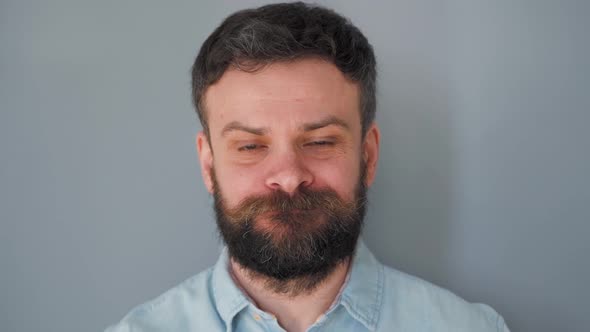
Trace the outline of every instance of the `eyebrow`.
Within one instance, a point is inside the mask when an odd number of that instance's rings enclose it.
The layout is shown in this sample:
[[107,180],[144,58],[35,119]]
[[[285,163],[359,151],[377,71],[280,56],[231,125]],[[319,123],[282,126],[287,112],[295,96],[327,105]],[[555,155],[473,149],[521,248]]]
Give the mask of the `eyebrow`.
[[[350,129],[349,125],[344,121],[334,116],[330,116],[326,118],[317,122],[309,123],[302,125],[299,129],[305,132],[307,132],[323,128],[328,126],[333,125],[340,127],[347,130],[351,130]],[[244,131],[258,136],[262,136],[270,132],[270,128],[260,128],[250,127],[238,121],[232,121],[225,126],[222,131],[220,135],[224,136],[233,131]]]
[[334,116],[330,116],[320,121],[313,123],[305,124],[301,127],[303,131],[307,132],[315,130],[326,127],[331,125],[335,125],[344,129],[349,130],[350,130],[350,128],[348,124],[344,121]]
[[232,131],[243,131],[256,135],[261,136],[265,134],[269,131],[267,128],[257,128],[249,127],[237,121],[232,121],[225,126],[222,131],[221,134],[223,136]]

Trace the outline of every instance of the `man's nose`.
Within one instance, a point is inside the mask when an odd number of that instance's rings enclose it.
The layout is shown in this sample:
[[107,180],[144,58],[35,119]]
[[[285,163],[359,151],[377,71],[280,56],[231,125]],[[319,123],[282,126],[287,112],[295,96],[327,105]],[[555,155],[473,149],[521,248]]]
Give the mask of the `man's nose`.
[[303,187],[308,187],[313,183],[314,179],[313,175],[306,166],[302,157],[298,155],[297,151],[290,150],[288,151],[284,151],[273,157],[273,163],[269,175],[266,179],[266,186],[274,190],[281,190],[289,194],[294,194],[295,192]]

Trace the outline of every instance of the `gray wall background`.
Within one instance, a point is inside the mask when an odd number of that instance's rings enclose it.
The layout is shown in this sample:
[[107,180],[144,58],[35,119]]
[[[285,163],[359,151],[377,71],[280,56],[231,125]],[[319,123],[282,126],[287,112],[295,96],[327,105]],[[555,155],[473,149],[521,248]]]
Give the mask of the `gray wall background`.
[[[370,194],[371,206],[364,234],[366,242],[383,262],[448,288],[468,300],[488,303],[503,315],[513,331],[587,331],[590,321],[589,211],[590,199],[590,113],[590,48],[588,44],[590,6],[588,1],[549,1],[399,0],[395,1],[320,1],[352,19],[374,44],[380,65],[379,122],[382,129],[382,154],[377,181]],[[259,1],[5,1],[0,2],[0,331],[97,331],[120,319],[132,306],[150,299],[215,262],[219,248],[210,201],[200,178],[193,138],[199,127],[190,103],[189,70],[200,44],[225,16],[237,9],[263,3]]]

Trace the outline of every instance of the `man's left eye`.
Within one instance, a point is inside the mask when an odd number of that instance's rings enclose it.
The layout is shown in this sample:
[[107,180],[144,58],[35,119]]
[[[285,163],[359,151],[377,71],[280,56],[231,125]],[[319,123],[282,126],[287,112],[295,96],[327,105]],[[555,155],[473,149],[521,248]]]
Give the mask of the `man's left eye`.
[[319,140],[321,141],[314,141],[307,143],[306,144],[306,145],[311,146],[325,146],[334,145],[334,142],[323,140]]

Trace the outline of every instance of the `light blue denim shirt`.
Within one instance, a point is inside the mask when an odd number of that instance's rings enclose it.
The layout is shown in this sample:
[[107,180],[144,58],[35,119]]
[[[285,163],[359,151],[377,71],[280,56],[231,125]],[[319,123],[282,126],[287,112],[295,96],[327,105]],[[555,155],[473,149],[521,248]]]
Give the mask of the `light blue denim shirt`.
[[[385,266],[378,262],[365,245],[360,240],[347,281],[331,308],[310,327],[307,331],[422,331],[485,332],[509,331],[501,316],[487,305],[469,303],[450,292],[425,281]],[[117,324],[108,328],[105,332],[201,331],[284,331],[273,316],[257,308],[234,282],[229,272],[228,250],[224,249],[217,263],[211,268],[194,276],[155,299],[135,308]]]

